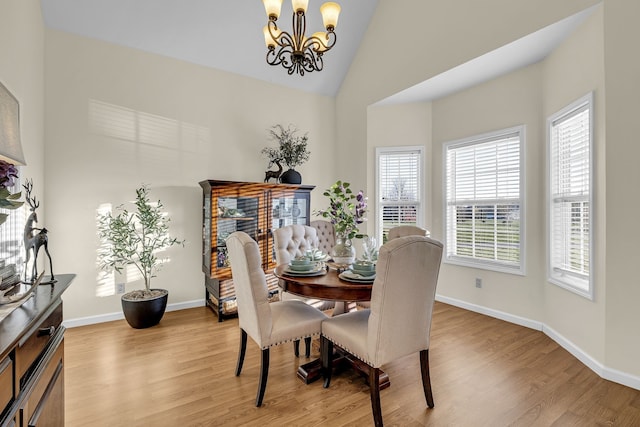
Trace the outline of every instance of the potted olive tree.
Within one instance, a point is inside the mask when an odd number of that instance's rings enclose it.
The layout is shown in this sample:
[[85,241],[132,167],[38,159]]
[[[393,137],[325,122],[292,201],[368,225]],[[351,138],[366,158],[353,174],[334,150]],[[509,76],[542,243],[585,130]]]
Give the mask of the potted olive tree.
[[144,280],[145,288],[123,294],[121,299],[124,314],[127,321],[133,328],[146,328],[158,324],[165,311],[169,292],[164,289],[151,289],[151,280],[162,266],[163,260],[157,256],[157,252],[175,245],[184,245],[184,241],[168,235],[170,220],[163,211],[163,205],[159,200],[154,204],[150,203],[148,186],[144,185],[136,189],[135,212],[129,212],[122,204],[116,208],[117,214],[106,213],[98,217],[98,234],[102,244],[98,254],[100,267],[105,271],[115,271],[119,273],[128,266],[134,266],[139,272]]
[[278,177],[281,183],[300,184],[302,179],[300,173],[294,169],[309,159],[310,153],[307,149],[308,135],[299,136],[297,127],[290,125],[286,128],[279,124],[272,127],[269,131],[269,139],[278,143],[278,147],[266,147],[262,149],[262,154],[269,159],[269,165],[283,163],[289,168]]

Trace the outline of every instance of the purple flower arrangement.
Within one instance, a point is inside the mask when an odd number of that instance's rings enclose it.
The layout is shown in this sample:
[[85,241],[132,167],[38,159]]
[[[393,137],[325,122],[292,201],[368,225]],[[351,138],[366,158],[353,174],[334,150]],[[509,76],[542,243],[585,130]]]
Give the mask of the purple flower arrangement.
[[[16,209],[22,206],[23,202],[17,200],[21,197],[21,192],[13,193],[10,192],[9,188],[14,186],[18,176],[18,170],[13,164],[0,160],[0,208],[5,209]],[[4,213],[0,213],[0,225],[4,223],[8,217],[8,214]]]
[[336,233],[350,239],[357,237],[358,225],[366,221],[365,217],[367,205],[367,199],[361,189],[357,194],[353,193],[348,182],[343,182],[339,180],[322,194],[329,198],[329,209],[316,211],[315,213],[325,218],[329,219],[334,226]]

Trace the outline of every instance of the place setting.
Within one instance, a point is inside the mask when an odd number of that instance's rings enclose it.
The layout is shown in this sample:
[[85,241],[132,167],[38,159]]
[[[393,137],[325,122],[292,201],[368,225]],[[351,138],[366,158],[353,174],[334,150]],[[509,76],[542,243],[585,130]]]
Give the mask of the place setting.
[[339,278],[348,282],[361,283],[371,283],[375,280],[376,274],[376,263],[378,255],[378,249],[376,239],[367,235],[363,240],[363,252],[362,259],[358,260],[353,263],[346,269],[339,274]]
[[307,252],[304,256],[300,256],[293,259],[286,266],[283,272],[287,275],[297,277],[305,277],[320,276],[327,273],[324,262],[327,258],[326,254],[316,250],[307,251]]
[[359,283],[371,283],[375,280],[376,274],[376,266],[374,262],[366,260],[358,260],[352,264],[349,268],[340,273],[338,277],[343,280],[350,282]]

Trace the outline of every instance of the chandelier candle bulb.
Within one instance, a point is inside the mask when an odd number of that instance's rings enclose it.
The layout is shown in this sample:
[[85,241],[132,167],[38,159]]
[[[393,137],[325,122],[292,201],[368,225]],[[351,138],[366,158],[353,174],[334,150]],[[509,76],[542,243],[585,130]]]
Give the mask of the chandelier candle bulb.
[[338,3],[332,2],[326,2],[320,7],[320,11],[322,15],[325,28],[329,31],[333,31],[337,25],[338,19],[341,9]]
[[328,37],[325,32],[317,32],[312,35],[312,38],[316,38],[322,42],[315,43],[316,48],[315,46],[314,50],[318,52],[323,52],[327,50],[326,45],[328,41]]
[[263,0],[264,7],[267,15],[270,20],[278,20],[280,13],[282,4],[282,0]]
[[273,48],[277,45],[276,41],[280,34],[280,30],[276,29],[278,28],[273,29],[273,32],[276,37],[277,38],[272,37],[272,33],[269,30],[269,26],[264,26],[263,30],[265,41],[267,48]]
[[292,0],[292,5],[294,13],[295,12],[301,12],[305,13],[307,12],[308,4],[308,0]]

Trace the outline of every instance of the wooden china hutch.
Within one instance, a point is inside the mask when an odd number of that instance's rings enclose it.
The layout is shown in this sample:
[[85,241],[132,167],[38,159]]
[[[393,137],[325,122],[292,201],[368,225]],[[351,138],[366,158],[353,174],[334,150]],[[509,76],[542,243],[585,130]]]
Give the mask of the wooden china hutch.
[[202,265],[205,278],[205,296],[207,305],[216,313],[219,321],[237,315],[234,285],[225,240],[234,231],[244,231],[258,242],[271,298],[277,299],[278,290],[276,278],[270,273],[276,265],[273,247],[272,230],[292,224],[310,225],[310,194],[315,186],[211,180],[206,180],[199,183],[203,190],[203,232]]

